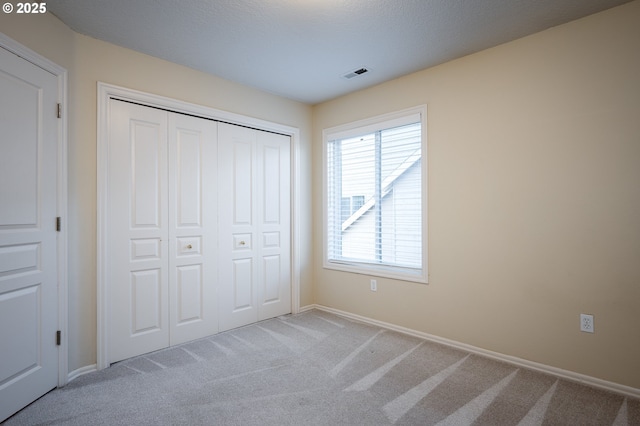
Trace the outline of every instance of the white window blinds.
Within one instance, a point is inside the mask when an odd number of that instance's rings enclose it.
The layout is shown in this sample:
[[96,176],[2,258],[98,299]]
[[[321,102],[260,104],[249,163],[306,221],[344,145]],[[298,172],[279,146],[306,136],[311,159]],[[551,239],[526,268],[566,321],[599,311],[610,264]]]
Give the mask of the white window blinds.
[[398,270],[411,275],[421,275],[423,267],[422,214],[422,125],[419,113],[408,116],[328,134],[326,140],[326,263],[373,267],[378,267],[388,271]]

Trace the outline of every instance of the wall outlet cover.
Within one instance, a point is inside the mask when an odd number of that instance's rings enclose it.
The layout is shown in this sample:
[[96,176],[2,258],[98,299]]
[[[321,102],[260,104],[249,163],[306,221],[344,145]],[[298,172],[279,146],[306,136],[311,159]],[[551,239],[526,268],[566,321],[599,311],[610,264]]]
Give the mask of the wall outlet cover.
[[593,333],[594,331],[594,319],[593,315],[587,314],[580,314],[580,330],[584,332]]

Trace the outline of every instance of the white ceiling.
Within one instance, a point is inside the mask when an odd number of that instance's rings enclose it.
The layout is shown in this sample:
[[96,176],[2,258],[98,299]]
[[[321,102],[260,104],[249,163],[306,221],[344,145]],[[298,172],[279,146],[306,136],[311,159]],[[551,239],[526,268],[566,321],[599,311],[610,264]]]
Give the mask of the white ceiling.
[[[494,46],[625,3],[630,0],[49,0],[46,7],[71,28],[80,33],[295,100],[314,104]],[[343,75],[363,67],[370,71],[350,80]]]

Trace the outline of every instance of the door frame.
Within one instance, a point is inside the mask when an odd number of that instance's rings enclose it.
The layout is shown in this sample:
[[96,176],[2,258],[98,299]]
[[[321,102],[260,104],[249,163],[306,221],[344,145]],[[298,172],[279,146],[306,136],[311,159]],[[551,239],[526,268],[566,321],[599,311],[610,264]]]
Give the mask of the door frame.
[[109,254],[108,239],[109,232],[108,213],[108,151],[109,103],[111,99],[119,99],[143,105],[214,120],[286,135],[291,139],[291,310],[295,315],[300,309],[300,276],[301,272],[300,251],[300,130],[297,128],[178,100],[105,83],[98,81],[97,88],[97,205],[97,370],[109,367],[109,325],[108,321],[109,303],[109,279],[107,267]]
[[67,130],[68,126],[67,111],[67,70],[0,32],[0,47],[16,55],[55,76],[57,80],[57,97],[60,108],[61,117],[58,121],[57,136],[57,174],[56,185],[57,189],[56,214],[60,218],[61,228],[57,236],[57,290],[58,328],[61,332],[61,340],[58,349],[58,387],[62,387],[69,381],[68,374],[68,267],[67,257],[68,255],[67,184],[68,171],[67,166]]

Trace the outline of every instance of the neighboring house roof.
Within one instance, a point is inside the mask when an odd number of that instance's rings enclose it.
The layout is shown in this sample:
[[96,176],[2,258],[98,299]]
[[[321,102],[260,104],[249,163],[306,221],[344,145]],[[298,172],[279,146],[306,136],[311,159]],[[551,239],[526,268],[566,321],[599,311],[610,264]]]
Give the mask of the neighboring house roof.
[[[414,153],[407,157],[404,162],[399,165],[391,174],[384,179],[381,185],[382,187],[382,198],[389,194],[397,180],[403,175],[417,162],[421,159],[421,149],[416,149]],[[373,195],[354,213],[342,223],[342,231],[346,230],[357,221],[375,205],[375,198]]]

